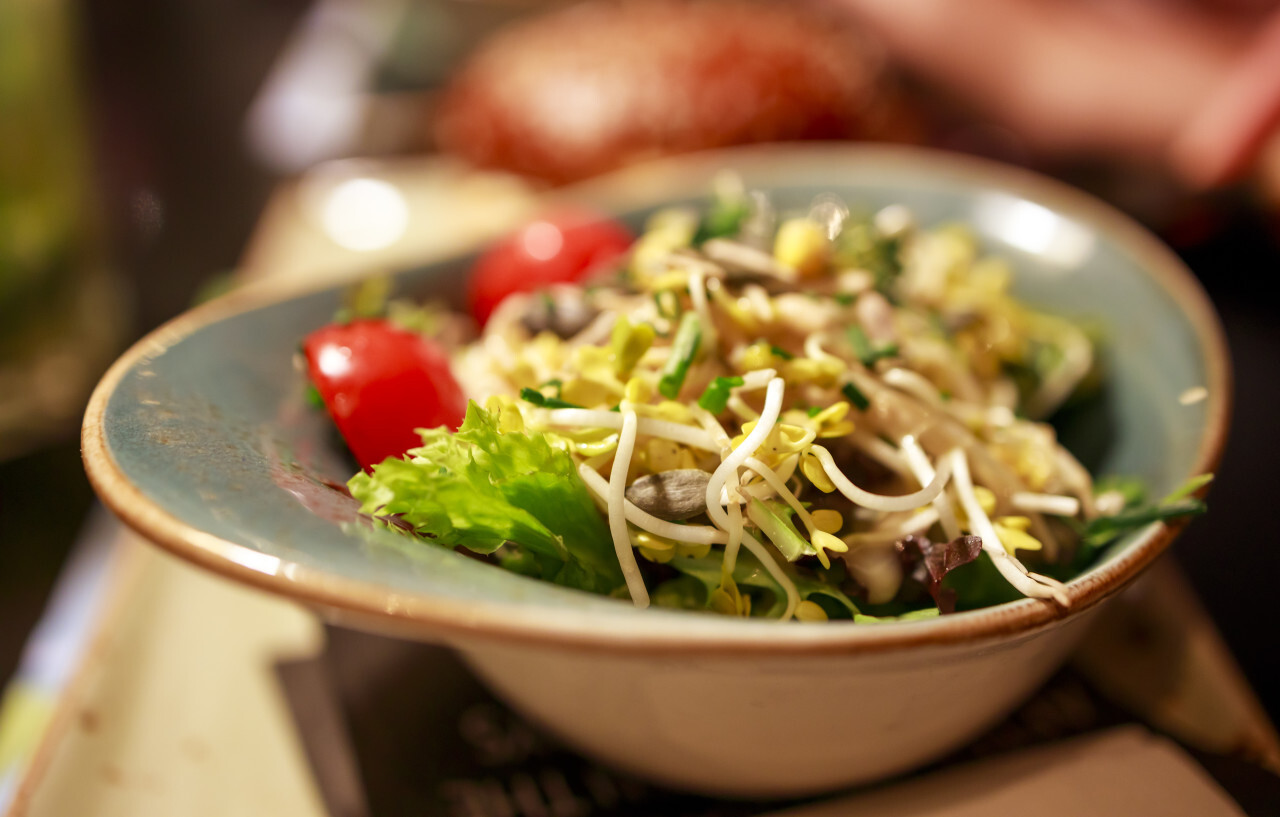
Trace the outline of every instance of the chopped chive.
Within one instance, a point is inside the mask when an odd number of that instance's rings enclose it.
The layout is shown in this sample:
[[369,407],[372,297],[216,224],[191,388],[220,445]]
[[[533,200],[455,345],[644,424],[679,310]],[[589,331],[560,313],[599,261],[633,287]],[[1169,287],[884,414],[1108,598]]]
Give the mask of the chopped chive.
[[846,333],[855,354],[860,359],[865,363],[867,358],[873,354],[873,350],[870,341],[865,332],[860,326],[852,325],[847,328]]
[[1179,517],[1200,515],[1206,511],[1206,506],[1202,501],[1195,499],[1183,499],[1160,505],[1129,509],[1114,515],[1098,517],[1085,526],[1082,537],[1087,544],[1094,545],[1104,544],[1124,532],[1155,522]]
[[717,198],[711,205],[699,224],[692,241],[693,246],[698,246],[710,239],[735,235],[739,232],[743,223],[750,214],[750,202],[744,197],[735,197],[731,198]]
[[870,340],[862,328],[856,325],[852,325],[845,331],[855,354],[864,365],[869,367],[879,360],[884,358],[896,356],[898,352],[898,346],[892,343],[879,346],[873,346]]
[[704,409],[714,414],[719,414],[725,410],[732,388],[743,385],[744,381],[741,376],[731,376],[729,377],[716,377],[708,386],[698,401],[698,405]]
[[853,383],[846,383],[841,389],[842,394],[860,411],[864,411],[871,405],[868,399]]
[[659,381],[658,390],[667,399],[676,399],[701,344],[702,330],[697,314],[690,312],[683,315],[672,345],[671,353],[662,370]]
[[1186,499],[1190,497],[1213,480],[1214,476],[1212,473],[1207,473],[1196,476],[1189,479],[1162,500],[1161,504],[1164,505]]
[[848,306],[853,304],[857,297],[851,293],[837,293],[832,298],[839,304],[843,306]]
[[808,417],[812,418],[816,416],[821,413],[824,409],[821,407],[810,407],[806,409]]
[[785,349],[775,345],[771,345],[770,350],[772,354],[784,360],[793,360],[795,356]]
[[557,397],[547,397],[540,392],[531,388],[526,387],[521,389],[520,398],[536,406],[548,408],[582,408],[582,406],[564,400]]

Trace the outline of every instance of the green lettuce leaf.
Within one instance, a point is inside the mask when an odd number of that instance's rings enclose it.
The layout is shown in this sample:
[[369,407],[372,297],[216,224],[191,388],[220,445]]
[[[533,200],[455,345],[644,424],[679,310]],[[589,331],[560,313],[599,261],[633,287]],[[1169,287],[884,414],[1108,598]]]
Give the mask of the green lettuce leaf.
[[471,401],[462,425],[455,434],[443,428],[420,431],[424,445],[410,451],[405,459],[388,458],[369,473],[359,473],[348,482],[352,495],[361,502],[361,512],[379,517],[396,517],[420,536],[447,547],[462,547],[479,554],[496,554],[500,563],[517,572],[592,592],[610,594],[624,583],[608,530],[567,452],[551,446],[543,433],[499,432],[495,418]]

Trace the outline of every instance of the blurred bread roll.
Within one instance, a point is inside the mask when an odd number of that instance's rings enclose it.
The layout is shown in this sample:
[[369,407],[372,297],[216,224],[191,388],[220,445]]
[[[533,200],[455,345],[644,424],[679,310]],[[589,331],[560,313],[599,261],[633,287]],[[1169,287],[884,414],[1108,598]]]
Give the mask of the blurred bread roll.
[[479,166],[513,171],[555,183],[569,182],[650,157],[753,142],[825,139],[909,139],[916,130],[914,116],[892,90],[879,47],[840,19],[785,2],[767,3],[744,0],[604,0],[573,5],[514,25],[486,41],[459,70],[445,90],[434,122],[438,146]]

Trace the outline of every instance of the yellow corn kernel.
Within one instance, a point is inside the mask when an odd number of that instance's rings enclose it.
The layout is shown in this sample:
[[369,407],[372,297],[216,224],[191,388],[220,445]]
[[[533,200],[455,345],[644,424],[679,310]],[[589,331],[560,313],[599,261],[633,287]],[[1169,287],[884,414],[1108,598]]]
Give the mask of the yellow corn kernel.
[[619,317],[615,323],[611,335],[610,350],[613,356],[614,373],[619,377],[626,377],[651,346],[655,337],[655,330],[649,323],[632,324],[626,317]]
[[517,390],[524,388],[535,388],[539,385],[540,379],[536,370],[530,363],[524,360],[518,360],[512,368],[505,373],[507,378]]
[[627,382],[624,391],[624,396],[627,401],[633,404],[645,404],[653,397],[653,386],[645,379],[637,377],[632,377]]
[[780,226],[775,240],[774,251],[775,258],[779,263],[796,271],[801,278],[810,278],[820,276],[827,267],[831,251],[831,244],[823,227],[810,219],[801,218],[787,220]]
[[562,368],[564,357],[564,345],[561,339],[553,333],[544,331],[538,334],[529,344],[530,353],[539,357],[549,370],[555,371]]
[[581,406],[590,407],[610,403],[617,393],[616,387],[609,383],[605,383],[589,377],[577,377],[565,382],[561,389],[561,396],[564,400]]
[[613,354],[608,347],[585,345],[577,348],[575,352],[574,364],[572,368],[579,376],[607,386],[620,398],[623,388],[623,384],[615,375],[613,365]]

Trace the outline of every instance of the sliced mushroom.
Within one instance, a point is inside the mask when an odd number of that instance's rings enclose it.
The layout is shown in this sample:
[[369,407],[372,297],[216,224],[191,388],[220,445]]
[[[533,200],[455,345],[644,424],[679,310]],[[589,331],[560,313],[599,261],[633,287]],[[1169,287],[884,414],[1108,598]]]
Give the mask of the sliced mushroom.
[[682,521],[703,513],[706,509],[706,489],[711,476],[709,472],[698,469],[677,469],[637,478],[625,491],[626,498],[640,508],[654,516],[669,521]]
[[747,279],[753,280],[770,279],[779,281],[792,282],[796,277],[795,271],[778,263],[770,253],[746,244],[726,239],[711,239],[702,245],[702,252],[708,258],[725,268],[731,281]]
[[598,310],[587,301],[580,289],[573,287],[554,287],[530,296],[520,323],[532,336],[544,332],[551,332],[563,339],[571,338],[587,327],[598,314]]

